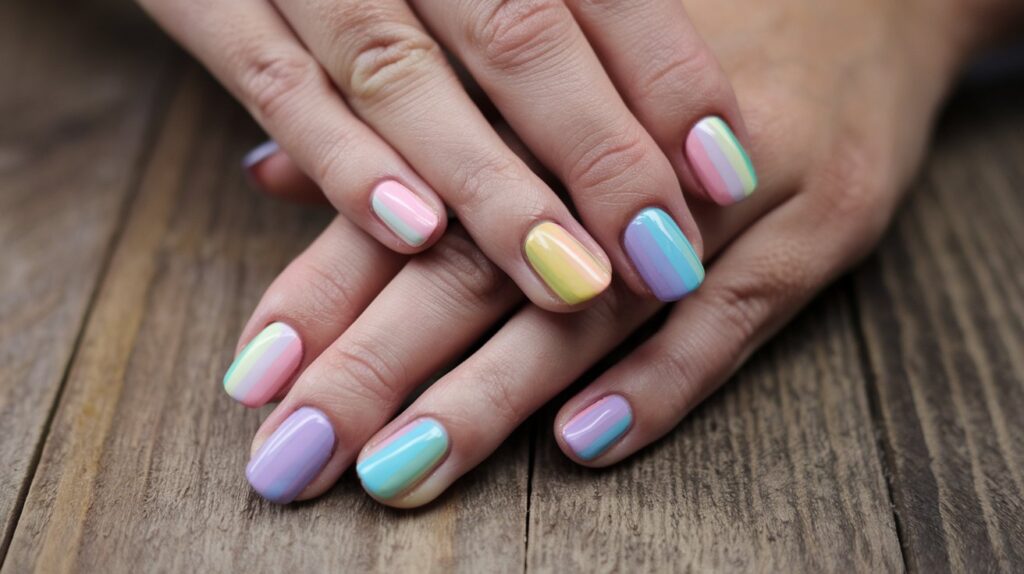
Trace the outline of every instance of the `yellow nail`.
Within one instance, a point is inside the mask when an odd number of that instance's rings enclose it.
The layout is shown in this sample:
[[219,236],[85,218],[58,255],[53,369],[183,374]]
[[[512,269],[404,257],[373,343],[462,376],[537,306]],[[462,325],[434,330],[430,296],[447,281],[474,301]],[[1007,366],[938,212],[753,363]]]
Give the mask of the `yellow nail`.
[[534,227],[527,235],[524,246],[526,255],[532,267],[551,289],[566,303],[573,305],[587,301],[605,290],[611,281],[611,272],[590,252],[561,226],[552,222],[544,222]]

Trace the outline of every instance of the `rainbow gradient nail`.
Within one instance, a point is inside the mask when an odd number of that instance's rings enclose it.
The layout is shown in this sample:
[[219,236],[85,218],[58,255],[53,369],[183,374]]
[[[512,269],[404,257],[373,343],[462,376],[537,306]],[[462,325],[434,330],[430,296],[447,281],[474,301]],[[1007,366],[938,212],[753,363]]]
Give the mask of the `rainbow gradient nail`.
[[604,291],[611,282],[611,272],[590,252],[561,226],[552,222],[543,222],[532,228],[525,239],[524,248],[528,260],[535,271],[557,296],[568,304],[573,305],[587,301]]
[[433,233],[439,224],[439,217],[422,199],[397,181],[389,180],[380,183],[374,188],[371,198],[371,208],[390,230],[409,246],[417,247],[423,244]]
[[634,217],[626,228],[623,241],[626,252],[652,292],[659,300],[668,302],[680,299],[699,287],[705,276],[704,269],[692,246],[670,215],[660,208],[646,208]]
[[289,380],[301,362],[303,352],[301,340],[297,332],[285,323],[276,322],[269,325],[247,344],[236,358],[224,376],[223,383],[226,392],[237,401],[249,407],[258,407],[267,403]]
[[413,486],[438,465],[448,451],[449,441],[445,428],[437,420],[422,417],[403,427],[379,445],[358,464],[356,470],[365,490],[380,499],[387,500],[395,497]]
[[619,395],[609,395],[594,403],[570,419],[563,428],[562,437],[579,459],[586,461],[593,460],[609,449],[630,428],[633,419],[631,409],[627,400]]
[[757,176],[749,157],[731,129],[721,118],[712,116],[703,119],[692,128],[685,143],[686,155],[696,174],[712,199],[720,205],[730,205],[747,197],[757,188]]
[[320,411],[311,407],[302,407],[293,412],[272,434],[252,458],[246,468],[247,479],[254,490],[269,501],[281,504],[289,503],[318,475],[331,456],[335,441],[334,430],[328,418]]

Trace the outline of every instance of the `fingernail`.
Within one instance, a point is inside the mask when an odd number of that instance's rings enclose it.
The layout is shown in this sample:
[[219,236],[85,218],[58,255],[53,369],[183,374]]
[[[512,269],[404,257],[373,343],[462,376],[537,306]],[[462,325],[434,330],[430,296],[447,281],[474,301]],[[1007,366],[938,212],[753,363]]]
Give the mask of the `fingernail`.
[[439,218],[429,205],[405,186],[393,180],[380,182],[374,189],[371,196],[371,206],[374,212],[385,224],[393,232],[404,242],[413,247],[421,246],[433,233],[439,222]]
[[611,272],[588,250],[562,227],[554,222],[544,222],[533,227],[526,237],[524,247],[528,259],[532,267],[545,283],[565,302],[571,305],[586,301],[605,291],[611,280]]
[[258,186],[260,185],[255,172],[256,168],[266,159],[280,150],[278,144],[272,140],[268,140],[250,151],[243,157],[242,164],[243,169],[251,184]]
[[633,218],[626,228],[624,239],[625,248],[634,265],[655,296],[661,301],[676,301],[698,288],[704,278],[704,269],[695,251],[674,220],[661,208],[646,208]]
[[703,119],[690,131],[685,144],[686,154],[698,177],[713,200],[720,205],[729,205],[739,201],[750,195],[757,188],[757,177],[749,156],[737,139],[729,126],[720,118],[712,116]]
[[301,362],[303,352],[301,340],[297,332],[285,323],[276,322],[269,325],[247,344],[238,355],[224,376],[223,383],[226,392],[234,399],[249,407],[257,407],[266,404],[289,380]]
[[629,428],[632,422],[632,413],[628,401],[620,395],[609,395],[596,402],[576,415],[563,427],[562,434],[564,440],[581,460],[588,461],[596,458],[613,445]]
[[421,418],[405,426],[381,444],[376,449],[357,465],[357,473],[365,489],[377,498],[384,500],[391,499],[416,484],[438,465],[448,451],[449,439],[446,431],[441,424],[431,418]]
[[247,465],[246,474],[251,487],[263,497],[275,503],[284,504],[290,502],[319,474],[331,455],[335,440],[334,431],[330,422],[321,411],[310,407],[302,407],[290,415],[266,441]]

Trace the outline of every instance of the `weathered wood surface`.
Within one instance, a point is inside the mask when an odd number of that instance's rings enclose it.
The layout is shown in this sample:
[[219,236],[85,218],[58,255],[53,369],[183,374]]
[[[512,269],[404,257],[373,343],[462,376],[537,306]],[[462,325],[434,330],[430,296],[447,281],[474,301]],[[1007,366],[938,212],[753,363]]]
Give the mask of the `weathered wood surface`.
[[417,512],[392,512],[366,498],[349,474],[323,499],[287,508],[273,507],[249,492],[242,473],[251,437],[265,413],[234,406],[217,385],[243,322],[268,282],[327,222],[327,213],[276,203],[249,192],[235,164],[259,134],[241,110],[193,65],[163,66],[164,40],[132,10],[115,3],[78,3],[52,19],[57,2],[0,2],[0,112],[0,261],[0,518],[5,528],[2,571],[620,571],[1023,571],[1024,562],[1024,241],[1024,86],[1002,86],[955,102],[915,192],[875,257],[827,292],[673,434],[617,468],[594,472],[573,466],[556,450],[542,415],[435,504]]
[[53,0],[33,2],[0,2],[0,276],[0,462],[0,555],[6,549],[66,370],[122,214],[147,145],[147,129],[158,103],[157,85],[164,63],[165,43],[123,30],[117,41],[105,34],[121,13]]

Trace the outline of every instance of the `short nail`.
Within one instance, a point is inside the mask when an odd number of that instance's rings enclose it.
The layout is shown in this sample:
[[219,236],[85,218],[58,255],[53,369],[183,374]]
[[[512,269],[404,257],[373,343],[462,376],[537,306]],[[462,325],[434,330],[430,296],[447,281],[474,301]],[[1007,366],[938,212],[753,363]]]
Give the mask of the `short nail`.
[[620,395],[609,395],[599,400],[576,415],[563,427],[562,434],[564,440],[581,460],[588,461],[597,457],[610,448],[630,428],[632,421],[632,412],[628,401]]
[[707,192],[715,202],[721,205],[728,205],[739,201],[750,195],[757,188],[757,176],[749,157],[731,129],[721,118],[712,116],[703,119],[694,126],[688,135],[685,145],[687,158]]
[[243,157],[242,164],[243,169],[250,178],[254,177],[253,170],[261,163],[273,154],[277,153],[280,149],[277,143],[273,140],[269,140],[251,150]]
[[448,450],[449,441],[447,433],[443,426],[433,419],[423,418],[408,424],[387,439],[357,465],[357,473],[365,489],[378,498],[385,500],[393,498],[418,483],[441,462]]
[[321,411],[310,407],[302,407],[290,415],[265,442],[248,464],[246,471],[247,478],[253,489],[272,502],[283,504],[290,502],[319,474],[330,457],[334,446],[335,436],[331,423]]
[[385,224],[393,232],[404,242],[413,247],[421,246],[433,233],[439,222],[439,218],[429,205],[405,186],[393,180],[380,182],[374,189],[371,196],[371,206],[374,212]]
[[247,344],[238,355],[224,376],[223,383],[225,390],[231,397],[249,407],[257,407],[266,404],[286,384],[300,364],[303,352],[301,340],[297,332],[285,323],[276,322],[269,325]]
[[673,219],[661,208],[646,208],[633,218],[626,228],[624,239],[625,248],[634,265],[655,296],[661,301],[676,301],[698,288],[704,278],[704,269],[692,246]]
[[525,240],[524,247],[526,255],[533,269],[557,296],[570,305],[586,301],[605,291],[611,280],[611,272],[589,251],[562,227],[554,222],[543,222],[532,228]]

